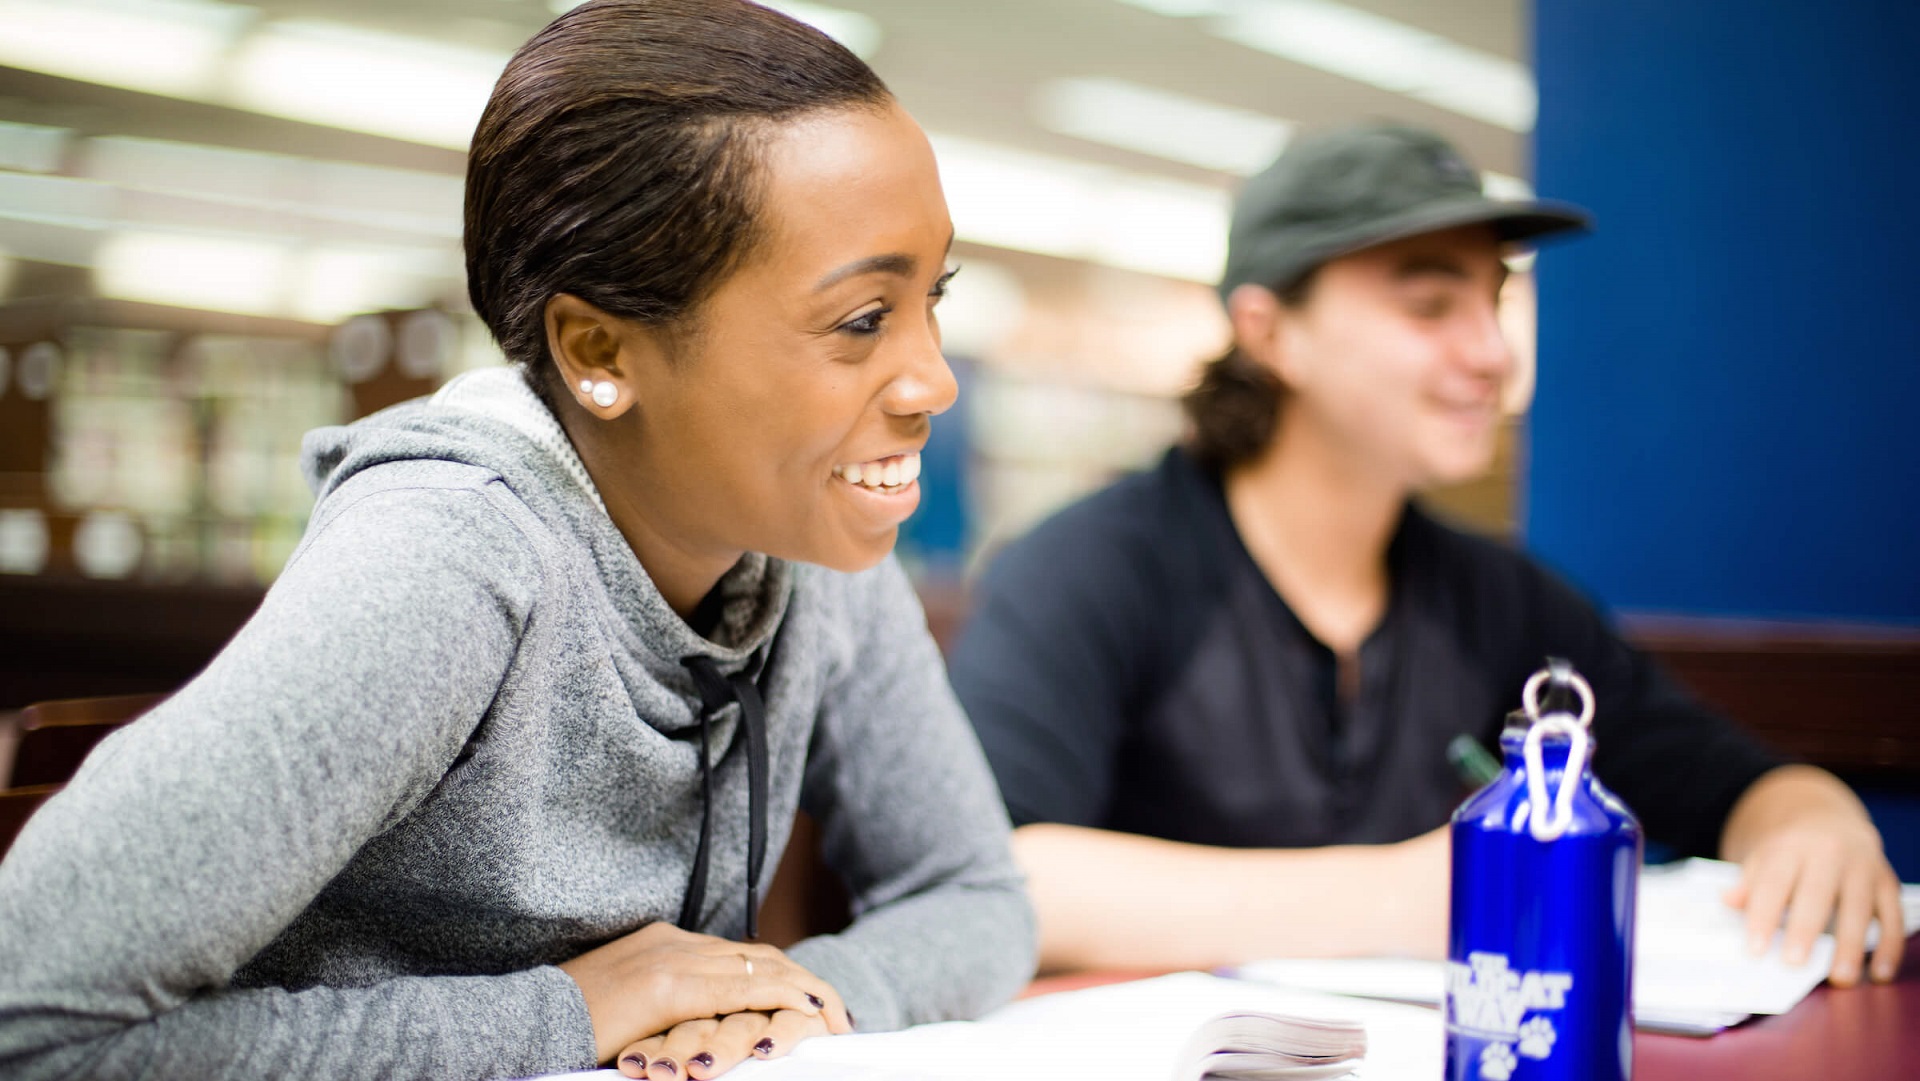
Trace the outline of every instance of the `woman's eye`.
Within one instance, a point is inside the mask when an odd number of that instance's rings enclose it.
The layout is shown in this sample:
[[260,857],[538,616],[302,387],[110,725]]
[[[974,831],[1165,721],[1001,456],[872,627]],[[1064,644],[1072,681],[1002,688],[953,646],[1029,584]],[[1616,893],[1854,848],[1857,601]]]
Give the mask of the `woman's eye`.
[[1418,318],[1435,319],[1445,316],[1452,309],[1451,297],[1442,296],[1415,297],[1408,304],[1409,311]]
[[885,317],[891,310],[885,307],[876,309],[842,325],[839,329],[845,332],[863,336],[868,336],[880,333]]
[[928,293],[929,298],[936,302],[943,298],[947,295],[949,284],[960,271],[961,266],[956,266],[941,275],[936,281]]

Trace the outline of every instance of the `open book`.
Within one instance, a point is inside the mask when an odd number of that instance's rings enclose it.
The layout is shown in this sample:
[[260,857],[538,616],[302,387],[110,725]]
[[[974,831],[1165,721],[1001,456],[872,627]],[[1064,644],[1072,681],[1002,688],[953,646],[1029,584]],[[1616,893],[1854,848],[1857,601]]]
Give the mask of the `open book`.
[[1358,1068],[1357,1077],[1380,1079],[1439,1077],[1443,1066],[1444,1038],[1438,1012],[1426,1008],[1302,992],[1192,972],[1025,999],[975,1021],[924,1025],[898,1032],[809,1039],[782,1060],[746,1062],[724,1076],[733,1081],[975,1081],[984,1075],[1016,1081],[1196,1081],[1206,1078],[1298,1080],[1339,1078]]
[[1266,1012],[1223,1013],[1200,1025],[1180,1054],[1174,1081],[1315,1081],[1350,1075],[1366,1053],[1366,1033],[1362,1023],[1343,1019],[1313,1018]]

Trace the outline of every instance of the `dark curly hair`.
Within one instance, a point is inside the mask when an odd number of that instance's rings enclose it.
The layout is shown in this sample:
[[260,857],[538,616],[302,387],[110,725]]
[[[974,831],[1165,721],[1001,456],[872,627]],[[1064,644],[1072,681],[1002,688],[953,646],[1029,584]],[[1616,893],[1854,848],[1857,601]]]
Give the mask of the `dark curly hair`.
[[[1286,388],[1272,371],[1250,357],[1235,343],[1222,355],[1205,365],[1195,386],[1184,394],[1181,405],[1190,423],[1187,448],[1198,461],[1212,470],[1222,470],[1253,459],[1270,444]],[[1281,304],[1290,309],[1298,309],[1307,302],[1318,267],[1273,291]]]

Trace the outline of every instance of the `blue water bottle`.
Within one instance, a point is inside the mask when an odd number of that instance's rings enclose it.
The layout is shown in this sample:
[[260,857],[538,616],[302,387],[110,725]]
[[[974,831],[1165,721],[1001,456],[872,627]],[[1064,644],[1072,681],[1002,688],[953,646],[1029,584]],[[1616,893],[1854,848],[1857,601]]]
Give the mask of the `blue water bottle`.
[[[1451,828],[1451,907],[1445,1007],[1447,1081],[1626,1081],[1632,1070],[1631,982],[1638,869],[1642,858],[1642,832],[1632,813],[1592,776],[1589,728],[1595,705],[1591,688],[1565,661],[1554,660],[1527,681],[1522,696],[1527,724],[1508,727],[1501,737],[1504,771],[1454,812]],[[1540,710],[1543,687],[1575,697],[1579,713]]]

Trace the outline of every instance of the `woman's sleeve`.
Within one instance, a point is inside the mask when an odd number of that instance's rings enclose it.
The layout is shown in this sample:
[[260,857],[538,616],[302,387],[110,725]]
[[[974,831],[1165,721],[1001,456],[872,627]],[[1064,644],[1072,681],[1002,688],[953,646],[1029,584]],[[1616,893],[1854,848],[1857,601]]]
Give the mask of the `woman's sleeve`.
[[110,737],[28,826],[0,868],[0,1074],[12,1078],[513,1077],[593,1064],[591,1026],[575,984],[554,967],[491,977],[397,978],[362,986],[318,986],[299,990],[235,988],[233,975],[295,920],[367,841],[407,816],[439,782],[488,708],[514,653],[538,572],[528,541],[479,485],[368,492],[315,528],[250,621],[208,669],[157,710]]
[[854,660],[830,691],[815,729],[803,792],[802,806],[821,823],[825,860],[847,880],[857,916],[846,932],[800,942],[790,953],[841,992],[861,1031],[883,1031],[918,1023],[971,1017],[1010,999],[1033,974],[1036,956],[1033,914],[1009,850],[1009,823],[976,739],[953,695],[918,601],[899,565],[892,560],[860,577]]

